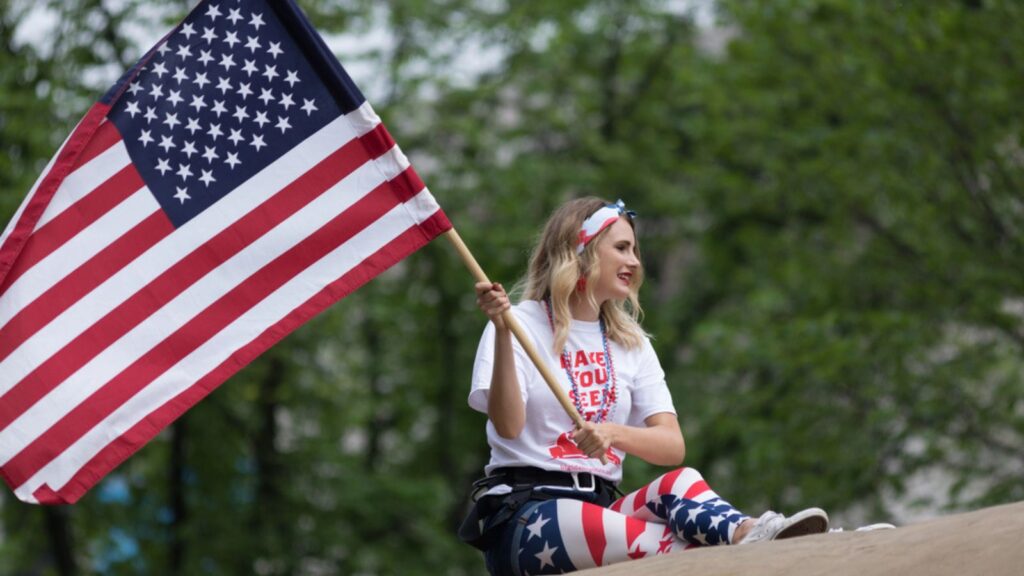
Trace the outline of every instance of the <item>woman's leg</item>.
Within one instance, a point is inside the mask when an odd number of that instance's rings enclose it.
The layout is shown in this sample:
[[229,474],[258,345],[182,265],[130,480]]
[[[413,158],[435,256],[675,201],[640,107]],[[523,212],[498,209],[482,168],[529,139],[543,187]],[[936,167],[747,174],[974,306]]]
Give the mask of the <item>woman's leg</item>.
[[525,509],[525,514],[516,521],[518,525],[509,537],[513,539],[507,548],[514,557],[508,559],[520,574],[556,574],[682,550],[693,545],[676,538],[672,530],[663,522],[651,522],[630,516],[593,504],[567,498],[541,501]]
[[640,489],[621,498],[607,508],[567,498],[528,503],[507,534],[500,553],[490,559],[500,567],[500,574],[556,574],[683,550],[701,545],[730,543],[738,525],[748,518],[711,490],[698,472],[691,468],[683,468],[666,474]]
[[697,545],[714,545],[731,543],[739,526],[749,518],[711,490],[698,471],[692,468],[681,468],[663,475],[652,482],[612,503],[611,509],[641,520],[666,524],[679,539]]

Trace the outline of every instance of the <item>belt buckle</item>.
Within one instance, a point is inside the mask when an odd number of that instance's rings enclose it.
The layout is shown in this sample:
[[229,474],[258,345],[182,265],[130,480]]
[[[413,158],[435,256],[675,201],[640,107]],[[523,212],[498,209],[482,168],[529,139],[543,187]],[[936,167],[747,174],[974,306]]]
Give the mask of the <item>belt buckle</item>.
[[[585,473],[570,472],[575,490],[582,492],[596,492],[596,478],[594,474],[590,473]],[[581,486],[579,479],[580,474],[584,474],[590,477],[590,486]]]

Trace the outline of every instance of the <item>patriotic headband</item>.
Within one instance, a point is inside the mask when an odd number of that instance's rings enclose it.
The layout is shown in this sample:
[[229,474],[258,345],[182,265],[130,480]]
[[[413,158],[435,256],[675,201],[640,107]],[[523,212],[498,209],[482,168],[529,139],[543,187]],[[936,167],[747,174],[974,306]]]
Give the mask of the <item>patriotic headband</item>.
[[624,214],[632,218],[636,218],[636,213],[631,210],[626,210],[624,203],[620,198],[616,203],[604,205],[584,221],[579,232],[577,248],[577,254],[582,253],[586,245],[604,229],[614,223],[618,218]]

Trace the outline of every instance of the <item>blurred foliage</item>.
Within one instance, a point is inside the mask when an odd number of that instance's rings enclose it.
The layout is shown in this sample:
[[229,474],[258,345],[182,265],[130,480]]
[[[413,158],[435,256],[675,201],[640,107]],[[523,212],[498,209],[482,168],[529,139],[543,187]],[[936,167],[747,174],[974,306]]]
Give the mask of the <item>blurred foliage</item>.
[[[641,214],[640,237],[649,278],[641,296],[689,443],[688,463],[701,469],[720,493],[751,512],[818,504],[842,519],[881,519],[908,509],[966,508],[1024,499],[1024,377],[1021,358],[1024,345],[1024,142],[1024,26],[1024,6],[1014,0],[859,1],[855,0],[719,0],[713,25],[679,9],[680,2],[412,0],[385,2],[301,0],[324,36],[368,38],[354,54],[338,54],[353,73],[490,276],[510,286],[519,278],[541,221],[563,199],[586,193],[624,199]],[[0,493],[0,574],[69,573],[58,551],[68,552],[79,572],[114,574],[476,574],[484,572],[478,553],[453,538],[469,484],[488,460],[483,417],[465,406],[471,362],[484,321],[473,305],[470,277],[442,240],[409,258],[293,334],[207,398],[73,506],[48,514]],[[185,14],[189,2],[0,1],[0,213],[6,223],[50,156],[86,108],[144,49],[133,29],[162,29]],[[634,459],[627,465],[626,488],[636,487],[659,471]],[[54,538],[62,524],[71,539]]]

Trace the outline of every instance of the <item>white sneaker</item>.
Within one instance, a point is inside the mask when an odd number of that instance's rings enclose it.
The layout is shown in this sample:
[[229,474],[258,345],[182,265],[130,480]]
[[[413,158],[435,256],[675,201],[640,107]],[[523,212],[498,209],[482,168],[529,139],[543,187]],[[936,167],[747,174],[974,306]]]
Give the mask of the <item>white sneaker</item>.
[[828,531],[828,516],[824,511],[818,508],[808,508],[797,513],[788,518],[781,514],[771,511],[767,511],[758,519],[745,537],[739,544],[747,544],[770,540],[782,539],[805,535],[822,533]]

